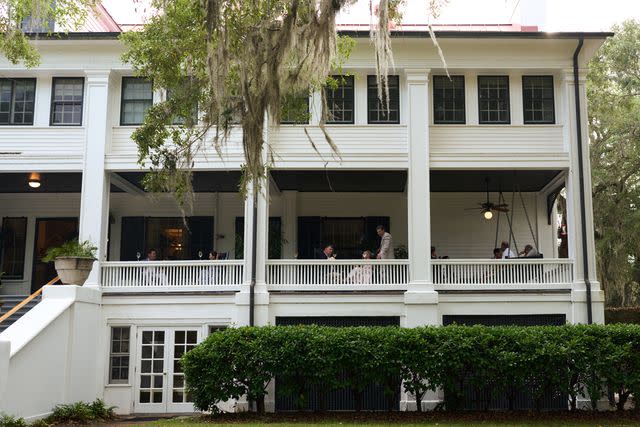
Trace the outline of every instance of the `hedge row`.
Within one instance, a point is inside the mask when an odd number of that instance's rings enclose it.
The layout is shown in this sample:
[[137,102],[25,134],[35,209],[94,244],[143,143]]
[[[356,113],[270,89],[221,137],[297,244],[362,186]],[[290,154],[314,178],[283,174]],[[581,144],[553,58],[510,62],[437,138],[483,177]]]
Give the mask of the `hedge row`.
[[400,378],[404,390],[416,396],[418,411],[423,396],[428,390],[445,389],[445,409],[456,409],[460,406],[463,380],[478,386],[490,384],[494,394],[513,395],[513,390],[527,390],[538,404],[550,393],[568,396],[571,408],[575,410],[578,397],[589,396],[593,409],[602,397],[618,394],[617,409],[623,409],[630,395],[640,396],[640,327],[635,325],[575,325],[540,327],[511,327],[455,326],[402,328],[394,327],[354,327],[282,326],[233,328],[213,334],[181,359],[190,394],[197,408],[206,411],[215,411],[215,404],[246,395],[249,400],[255,401],[259,412],[264,411],[264,399],[268,383],[277,376],[278,393],[294,398],[303,405],[305,401],[305,384],[327,390],[345,388],[357,394],[373,383],[387,386],[385,392],[393,396]]

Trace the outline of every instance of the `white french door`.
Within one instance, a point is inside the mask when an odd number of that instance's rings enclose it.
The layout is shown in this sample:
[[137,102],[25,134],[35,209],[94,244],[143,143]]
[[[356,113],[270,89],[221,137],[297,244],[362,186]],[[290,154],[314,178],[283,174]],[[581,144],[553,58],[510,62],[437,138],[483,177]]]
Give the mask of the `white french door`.
[[137,344],[138,356],[136,367],[135,412],[140,413],[167,412],[193,412],[194,408],[186,393],[184,377],[179,361],[182,355],[196,346],[201,340],[201,333],[199,328],[187,327],[182,328],[174,327],[172,328],[142,328],[138,330]]

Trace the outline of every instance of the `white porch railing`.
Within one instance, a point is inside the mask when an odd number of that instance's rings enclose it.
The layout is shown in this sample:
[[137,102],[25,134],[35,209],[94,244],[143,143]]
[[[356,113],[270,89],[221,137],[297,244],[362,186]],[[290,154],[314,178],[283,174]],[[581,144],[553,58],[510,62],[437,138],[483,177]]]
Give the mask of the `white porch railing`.
[[433,280],[435,285],[522,285],[526,284],[537,285],[570,285],[573,281],[573,261],[566,259],[516,259],[494,260],[462,259],[439,259],[431,261],[433,272]]
[[175,290],[187,289],[220,288],[241,285],[243,280],[243,260],[233,260],[231,261],[144,261],[122,262],[102,262],[102,288],[107,291],[146,290],[166,289]]
[[270,285],[295,285],[303,288],[315,285],[321,286],[326,285],[406,285],[409,279],[408,268],[408,260],[304,260],[289,259],[285,260],[267,260],[267,273],[266,282]]

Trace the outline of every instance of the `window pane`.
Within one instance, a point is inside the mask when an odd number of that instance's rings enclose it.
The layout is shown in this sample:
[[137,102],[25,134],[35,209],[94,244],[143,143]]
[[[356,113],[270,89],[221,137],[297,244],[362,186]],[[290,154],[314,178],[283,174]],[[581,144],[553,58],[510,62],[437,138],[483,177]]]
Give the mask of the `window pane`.
[[524,120],[524,124],[551,124],[555,123],[555,113],[553,83],[553,76],[523,76],[523,98]]
[[22,279],[25,259],[27,218],[9,218],[7,217],[2,219],[2,232],[0,236],[2,247],[2,262],[0,270],[5,272],[4,279]]
[[281,112],[281,124],[308,124],[310,115],[309,110],[309,93],[304,93],[299,95],[285,97],[282,103]]
[[110,374],[109,383],[127,383],[129,378],[129,327],[111,327],[111,341],[110,364]]
[[480,124],[510,124],[509,84],[508,76],[479,76],[478,81],[479,119]]
[[83,98],[83,88],[84,80],[81,78],[54,78],[53,83],[52,114],[51,121],[53,125],[81,125],[81,117]]
[[465,85],[464,76],[451,76],[451,79],[447,76],[434,76],[433,81],[434,124],[464,124],[466,119],[465,114]]
[[0,79],[0,124],[8,124],[29,125],[33,124],[33,120],[35,101],[35,89],[36,79]]
[[142,78],[128,77],[124,77],[122,81],[121,120],[121,125],[137,125],[142,123],[147,110],[152,106],[153,100],[153,86],[151,81]]
[[325,91],[328,109],[327,114],[327,123],[334,124],[350,124],[354,123],[354,76],[331,76],[337,83],[337,87],[326,87]]
[[367,91],[368,99],[368,123],[372,124],[379,123],[394,123],[396,124],[400,122],[399,107],[399,76],[388,76],[388,109],[386,99],[380,100],[378,96],[378,89],[376,76],[368,76],[367,81],[368,87]]

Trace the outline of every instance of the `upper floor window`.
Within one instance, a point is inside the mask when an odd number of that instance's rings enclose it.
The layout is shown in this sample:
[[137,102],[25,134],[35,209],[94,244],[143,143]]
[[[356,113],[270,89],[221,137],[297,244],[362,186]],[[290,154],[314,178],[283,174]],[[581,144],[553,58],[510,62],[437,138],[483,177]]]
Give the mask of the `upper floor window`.
[[138,125],[142,123],[147,110],[153,105],[153,86],[151,81],[145,78],[133,77],[123,77],[122,84],[121,115],[120,125]]
[[326,86],[325,91],[328,110],[327,113],[327,123],[332,124],[354,124],[354,76],[332,76],[336,84],[333,86]]
[[509,80],[508,76],[478,76],[479,124],[510,124]]
[[281,109],[281,117],[280,124],[308,124],[310,116],[309,103],[309,93],[305,92],[298,95],[290,95],[285,97],[282,102]]
[[555,124],[554,86],[553,81],[553,76],[523,76],[523,98],[524,124]]
[[82,119],[84,83],[84,78],[53,78],[51,114],[51,125],[82,125]]
[[0,125],[32,125],[34,118],[35,96],[36,79],[22,78],[24,79],[9,79],[5,78],[0,80]]
[[388,76],[388,109],[386,98],[381,101],[378,95],[378,89],[376,76],[371,75],[367,77],[368,118],[368,124],[396,124],[400,123],[399,80],[399,76],[396,75]]
[[465,113],[465,76],[433,76],[433,83],[434,124],[464,124],[466,120]]

